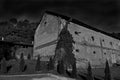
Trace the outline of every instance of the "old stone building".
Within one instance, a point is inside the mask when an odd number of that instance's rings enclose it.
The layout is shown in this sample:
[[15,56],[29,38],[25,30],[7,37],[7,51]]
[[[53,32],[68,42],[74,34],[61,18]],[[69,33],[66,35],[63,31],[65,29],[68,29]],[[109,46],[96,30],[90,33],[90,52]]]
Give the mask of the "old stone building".
[[27,59],[28,54],[31,54],[29,55],[33,56],[33,44],[22,43],[16,42],[12,42],[4,40],[0,40],[0,60],[4,57],[8,60],[13,59],[16,55],[16,59],[17,57],[19,59],[22,52],[23,54],[25,59]]
[[[73,52],[76,58],[77,62],[77,67],[81,67],[83,68],[87,67],[88,61],[90,61],[93,67],[99,67],[103,66],[107,58],[110,64],[111,65],[115,63],[119,63],[120,59],[120,41],[118,38],[111,35],[105,32],[92,27],[77,20],[73,19],[72,19],[70,23],[68,25],[68,29],[70,33],[71,33],[73,37],[75,42],[74,46],[74,50]],[[39,25],[37,29],[36,30],[34,38],[34,51],[33,56],[36,57],[39,55],[42,57],[41,60],[48,60],[51,55],[52,57],[55,53],[55,49],[58,36],[58,35],[66,23],[66,21],[70,19],[70,17],[65,16],[51,12],[46,11],[43,15],[43,16]]]

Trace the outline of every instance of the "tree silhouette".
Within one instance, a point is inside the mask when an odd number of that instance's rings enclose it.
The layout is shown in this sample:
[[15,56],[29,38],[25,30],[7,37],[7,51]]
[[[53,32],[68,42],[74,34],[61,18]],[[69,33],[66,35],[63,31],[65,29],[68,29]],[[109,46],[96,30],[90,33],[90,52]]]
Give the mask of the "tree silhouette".
[[24,72],[25,68],[25,62],[23,52],[20,57],[20,59],[19,68],[21,72]]
[[38,56],[35,68],[35,71],[40,71],[41,67],[40,69],[41,66],[40,65],[40,56]]
[[29,60],[31,59],[31,55],[29,53],[27,56],[28,61]]
[[48,63],[48,70],[50,70],[54,69],[54,65],[53,60],[51,57]]
[[63,60],[59,61],[58,60],[57,71],[59,74],[64,74],[65,73]]
[[[72,67],[75,67],[71,69],[75,70],[75,71],[72,72],[76,72],[76,70],[75,66],[76,68],[76,60],[74,54],[72,53],[73,51],[73,43],[75,43],[72,36],[69,31],[68,28],[69,21],[67,21],[65,26],[63,28],[58,36],[58,40],[55,51],[55,57],[54,55],[55,62],[56,60],[61,62],[63,60],[65,65],[70,64],[68,65],[72,65]],[[60,54],[62,55],[62,58],[58,59],[55,58]],[[58,52],[60,53],[56,52],[61,49],[62,49],[62,47],[65,52],[66,53],[62,54],[64,52],[62,51]]]
[[107,59],[106,61],[105,72],[104,70],[105,74],[104,80],[111,80],[111,74],[109,64]]
[[7,67],[6,60],[3,56],[3,59],[1,61],[1,71],[2,73],[6,73],[7,71]]
[[89,61],[88,66],[87,73],[88,71],[87,78],[89,80],[94,80],[92,72],[92,70],[90,62]]

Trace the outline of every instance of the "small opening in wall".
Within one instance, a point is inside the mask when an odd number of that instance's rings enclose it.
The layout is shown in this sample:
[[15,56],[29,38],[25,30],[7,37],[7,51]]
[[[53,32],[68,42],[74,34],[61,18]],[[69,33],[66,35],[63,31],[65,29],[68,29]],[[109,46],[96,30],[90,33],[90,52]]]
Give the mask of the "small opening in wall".
[[79,49],[76,49],[76,52],[79,52]]
[[73,32],[77,35],[81,33],[81,32],[74,31],[76,32]]
[[93,54],[96,54],[95,50],[94,52],[93,50]]
[[91,37],[94,42],[94,36],[91,36]]
[[47,23],[45,20],[44,24],[46,25]]
[[103,54],[106,55],[106,53]]
[[112,45],[112,42],[110,42],[110,45]]
[[102,41],[104,42],[104,38]]

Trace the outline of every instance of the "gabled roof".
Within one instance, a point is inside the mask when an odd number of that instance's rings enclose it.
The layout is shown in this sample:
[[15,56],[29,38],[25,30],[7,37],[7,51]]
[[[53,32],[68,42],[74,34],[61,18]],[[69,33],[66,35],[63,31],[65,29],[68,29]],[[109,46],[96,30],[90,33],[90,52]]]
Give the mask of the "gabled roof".
[[[106,35],[120,40],[120,38],[117,37],[112,35],[111,34],[101,30],[95,28],[82,22],[75,19],[73,19],[70,21],[76,24],[80,25],[89,29],[93,30],[97,32],[99,32]],[[60,17],[66,20],[68,20],[72,17],[65,16],[54,12],[49,11],[45,11],[45,13],[49,14]]]

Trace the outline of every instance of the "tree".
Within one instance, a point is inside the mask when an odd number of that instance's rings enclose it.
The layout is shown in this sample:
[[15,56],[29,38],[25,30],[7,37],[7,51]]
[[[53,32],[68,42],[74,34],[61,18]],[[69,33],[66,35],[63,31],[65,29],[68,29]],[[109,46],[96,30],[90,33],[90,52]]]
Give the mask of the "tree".
[[65,73],[63,60],[59,61],[58,60],[57,71],[59,74],[64,74]]
[[88,71],[87,78],[89,80],[94,80],[93,73],[92,75],[92,70],[90,62],[89,61],[88,66],[87,73]]
[[11,18],[9,21],[14,24],[18,23],[17,22],[17,19],[15,18]]
[[104,80],[111,80],[111,74],[109,65],[108,60],[106,60],[106,64],[104,72],[105,72],[105,75]]
[[40,69],[41,66],[40,65],[41,62],[40,61],[40,56],[38,56],[35,68],[35,71],[40,71],[41,67]]
[[20,71],[23,72],[25,71],[25,62],[23,52],[20,57],[20,61],[19,66]]
[[2,73],[6,73],[7,71],[7,67],[6,60],[3,56],[3,59],[1,61],[1,71]]
[[54,65],[53,60],[50,56],[50,59],[48,63],[48,70],[50,70],[54,69]]
[[[68,28],[69,21],[67,21],[65,26],[63,28],[58,36],[58,40],[55,51],[55,57],[54,55],[55,62],[57,59],[56,58],[60,53],[62,56],[61,60],[62,58],[62,60],[59,61],[65,60],[64,61],[65,66],[66,64],[75,65],[71,67],[74,67],[71,69],[74,69],[73,73],[76,72],[77,72],[75,66],[76,68],[76,59],[73,53],[72,54],[73,50],[73,43],[75,43],[72,36],[69,31]],[[62,47],[65,51],[65,52],[63,55],[62,52],[57,53],[58,50],[61,49]]]
[[31,55],[29,54],[28,53],[27,59],[30,60],[31,59]]
[[76,68],[76,64],[75,62],[72,66],[72,76],[73,78],[77,77],[77,72]]

